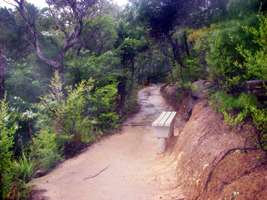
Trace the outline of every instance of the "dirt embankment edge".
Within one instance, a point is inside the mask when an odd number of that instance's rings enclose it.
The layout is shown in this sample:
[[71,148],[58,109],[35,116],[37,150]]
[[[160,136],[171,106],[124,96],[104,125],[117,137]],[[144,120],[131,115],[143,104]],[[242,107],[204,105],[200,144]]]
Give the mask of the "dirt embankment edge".
[[256,131],[251,124],[246,123],[234,128],[230,127],[225,124],[221,115],[213,110],[209,105],[207,99],[193,99],[189,93],[180,94],[178,99],[177,93],[181,92],[174,86],[164,85],[161,91],[166,100],[174,106],[178,113],[175,126],[176,143],[173,150],[177,160],[177,176],[178,184],[184,193],[187,200],[262,200],[267,199],[267,173],[266,154],[257,148],[256,141]]

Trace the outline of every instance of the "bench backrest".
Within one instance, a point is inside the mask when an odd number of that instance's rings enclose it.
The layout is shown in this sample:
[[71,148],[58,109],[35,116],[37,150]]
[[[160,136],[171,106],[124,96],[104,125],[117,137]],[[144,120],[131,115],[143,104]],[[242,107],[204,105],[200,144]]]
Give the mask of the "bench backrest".
[[153,127],[170,127],[176,115],[176,112],[162,112],[160,115],[152,124]]

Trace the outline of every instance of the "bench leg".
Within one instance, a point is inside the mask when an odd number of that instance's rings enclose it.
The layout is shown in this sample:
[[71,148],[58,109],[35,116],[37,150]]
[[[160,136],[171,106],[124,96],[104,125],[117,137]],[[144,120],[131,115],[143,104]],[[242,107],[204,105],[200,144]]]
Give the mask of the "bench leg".
[[166,138],[158,138],[158,152],[159,154],[164,153],[164,152],[166,148]]

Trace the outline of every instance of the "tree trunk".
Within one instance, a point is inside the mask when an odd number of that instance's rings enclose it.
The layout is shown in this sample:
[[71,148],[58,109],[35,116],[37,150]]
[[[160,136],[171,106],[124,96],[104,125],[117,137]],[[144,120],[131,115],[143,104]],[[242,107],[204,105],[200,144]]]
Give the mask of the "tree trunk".
[[173,41],[171,35],[168,35],[167,37],[171,45],[174,59],[179,66],[180,64],[180,77],[182,82],[184,82],[183,72],[183,68],[185,68],[185,66],[182,60],[182,58],[179,52],[178,45],[177,43]]
[[53,70],[58,72],[62,81],[63,83],[64,81],[64,50],[61,50],[58,54],[55,59],[51,59],[46,57],[43,52],[41,48],[41,46],[38,40],[37,38],[35,46],[37,55],[39,59],[45,63],[53,68]]
[[185,49],[187,56],[190,56],[189,44],[188,46],[186,31],[185,33],[184,31],[183,36],[184,41]]
[[5,94],[5,74],[6,64],[6,60],[3,54],[1,48],[0,51],[0,100],[4,98]]
[[135,69],[135,61],[133,58],[130,62],[131,68],[131,77],[132,81],[134,81]]

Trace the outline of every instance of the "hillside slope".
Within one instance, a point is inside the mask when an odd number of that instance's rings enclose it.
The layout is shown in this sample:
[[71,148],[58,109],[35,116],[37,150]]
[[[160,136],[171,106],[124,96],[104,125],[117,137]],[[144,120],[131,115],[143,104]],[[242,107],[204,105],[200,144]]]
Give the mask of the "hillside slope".
[[[256,131],[250,124],[245,124],[236,128],[230,128],[224,123],[221,115],[215,112],[208,104],[207,100],[203,99],[196,100],[192,99],[190,95],[185,95],[181,102],[177,102],[179,105],[178,111],[179,115],[175,127],[177,137],[175,147],[173,152],[176,156],[177,162],[177,177],[178,183],[184,194],[186,199],[191,200],[215,200],[219,199],[226,200],[260,200],[267,199],[267,169],[265,153],[256,148]],[[177,95],[171,92],[176,90],[170,87],[164,87],[163,91],[165,98]],[[189,115],[188,119],[184,118],[185,112]]]

